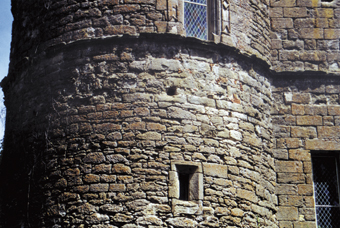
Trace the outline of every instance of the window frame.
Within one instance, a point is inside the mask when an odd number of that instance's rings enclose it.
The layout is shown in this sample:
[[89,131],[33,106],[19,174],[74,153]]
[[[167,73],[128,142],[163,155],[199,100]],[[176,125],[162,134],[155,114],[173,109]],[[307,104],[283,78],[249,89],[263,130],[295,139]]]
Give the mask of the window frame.
[[[318,208],[338,208],[339,211],[340,209],[340,175],[339,171],[340,161],[340,151],[327,151],[319,152],[321,151],[316,151],[311,153],[312,172],[313,176],[313,192],[314,196],[315,214],[316,221],[318,228],[320,225],[319,226],[320,219],[318,219]],[[319,157],[330,157],[335,159],[335,171],[337,183],[336,182],[337,192],[337,206],[336,204],[324,205],[317,205],[317,201],[316,186],[315,187],[316,182],[315,180],[316,176],[315,167],[315,163],[314,159],[318,158]],[[340,223],[340,215],[337,220],[337,223]]]
[[[203,200],[203,181],[202,164],[198,162],[180,161],[171,161],[171,170],[169,173],[169,198],[172,198],[184,201],[196,201]],[[180,174],[186,174],[190,175],[190,179],[188,185],[187,184],[188,190],[187,188],[188,194],[187,199],[183,199],[180,193]]]
[[[206,41],[221,42],[221,35],[229,35],[231,30],[230,25],[230,0],[207,0],[207,37]],[[185,22],[184,18],[185,12],[184,0],[179,0],[179,9],[180,11],[179,20],[183,25],[184,31],[186,31]],[[196,37],[194,38],[201,39]]]

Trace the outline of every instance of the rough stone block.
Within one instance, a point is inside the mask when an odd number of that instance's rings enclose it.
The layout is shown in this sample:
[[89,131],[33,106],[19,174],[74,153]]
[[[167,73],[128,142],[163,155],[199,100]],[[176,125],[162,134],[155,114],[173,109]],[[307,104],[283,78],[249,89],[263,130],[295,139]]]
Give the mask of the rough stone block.
[[288,207],[280,206],[278,209],[277,215],[277,219],[280,221],[294,221],[298,220],[298,211],[297,207]]
[[316,51],[305,51],[300,54],[300,59],[304,61],[311,61],[315,62],[322,61],[326,61],[326,52],[324,51],[314,50]]
[[327,115],[327,106],[323,105],[306,105],[305,108],[305,115],[320,115],[324,116]]
[[161,134],[156,132],[145,132],[147,133],[139,134],[136,136],[138,139],[145,140],[153,140],[157,141],[161,140]]
[[279,7],[274,7],[276,8],[269,8],[269,14],[271,18],[278,17],[278,18],[282,18],[283,16],[283,8]]
[[337,39],[340,35],[340,29],[324,29],[324,39]]
[[310,102],[311,98],[309,93],[284,93],[284,95],[285,103],[288,104],[294,103],[301,104],[308,104]]
[[276,30],[286,28],[291,28],[295,27],[293,25],[293,19],[289,18],[273,18],[271,19],[272,23],[271,24],[273,29]]
[[277,173],[277,181],[278,183],[287,184],[304,184],[305,182],[305,178],[303,173]]
[[86,163],[101,163],[105,161],[105,155],[104,157],[103,153],[97,152],[93,152],[95,153],[91,153],[87,154],[83,160]]
[[329,26],[328,19],[326,18],[317,18],[315,22],[316,22],[315,24],[317,28],[328,28]]
[[114,6],[113,11],[114,9],[114,13],[124,13],[135,12],[139,10],[140,10],[140,5],[136,4],[127,4],[123,5],[120,5]]
[[304,222],[294,222],[294,228],[305,228],[316,227],[316,222],[306,221],[302,221]]
[[257,203],[259,200],[255,193],[255,192],[242,189],[238,189],[237,192],[236,196],[242,199],[245,199],[254,203]]
[[194,228],[198,226],[197,222],[191,219],[183,217],[178,217],[174,218],[170,218],[165,221],[167,222],[171,225],[175,227],[185,227]]
[[280,50],[279,53],[279,60],[283,61],[286,60],[290,60],[295,61],[300,59],[299,54],[300,56],[300,52],[296,50]]
[[174,118],[183,119],[196,120],[196,116],[188,111],[184,110],[180,108],[174,107],[170,107],[168,110],[168,114],[169,118]]
[[271,2],[270,2],[272,7],[292,7],[296,6],[296,0],[271,0]]
[[303,198],[302,196],[286,195],[282,195],[278,197],[279,199],[279,205],[282,206],[290,206],[299,207],[303,206]]
[[321,6],[321,1],[317,0],[297,0],[297,6],[314,7],[312,8],[319,7]]
[[291,8],[284,8],[284,17],[291,17],[296,18],[303,17],[307,17],[307,8],[305,7],[293,7]]
[[296,121],[297,119],[297,125],[322,125],[322,117],[320,116],[297,116]]
[[91,184],[90,187],[90,191],[93,192],[104,192],[108,191],[109,187],[109,184],[103,184],[99,183],[101,184]]
[[320,139],[309,139],[311,140],[306,140],[306,144],[305,148],[309,150],[338,150],[339,147],[340,149],[340,142],[332,141],[328,141]]
[[203,163],[203,170],[205,175],[213,176],[217,177],[226,178],[228,177],[228,166],[224,165],[214,164],[207,163]]
[[302,162],[298,161],[276,161],[275,164],[276,172],[289,173],[298,173],[303,172],[303,166]]
[[333,116],[340,116],[340,105],[328,105],[327,107],[328,111],[328,115]]
[[316,11],[316,16],[319,18],[331,18],[335,15],[334,14],[333,8],[316,8],[315,13]]
[[296,104],[293,103],[291,107],[292,113],[294,115],[303,115],[305,114],[305,110],[304,105],[300,105]]
[[159,10],[166,10],[167,8],[167,0],[157,0],[156,3],[156,9]]
[[297,195],[298,191],[298,189],[296,185],[290,184],[278,184],[276,188],[276,190],[275,190],[277,195]]
[[271,40],[271,45],[272,49],[282,49],[282,40],[274,39]]
[[83,181],[89,183],[96,183],[100,181],[100,177],[101,176],[92,174],[88,174],[84,176]]
[[294,20],[294,27],[297,28],[314,28],[315,26],[315,19],[313,18],[299,18]]
[[285,139],[286,143],[286,147],[289,148],[298,148],[300,145],[300,140],[297,138],[287,138]]
[[196,96],[188,96],[188,102],[194,104],[202,105],[212,107],[216,107],[215,101],[216,100],[207,98]]
[[299,195],[312,196],[314,191],[313,185],[311,184],[299,184],[298,187],[298,193]]
[[295,49],[302,50],[304,47],[304,42],[299,40],[295,41],[291,40],[286,40],[284,41],[283,42],[283,48],[286,49]]
[[299,31],[298,32],[299,38],[306,39],[323,39],[324,37],[323,33],[323,29],[321,28],[301,28],[297,30]]
[[147,102],[151,102],[153,98],[154,97],[150,94],[140,93],[136,93],[132,94],[123,94],[123,100],[128,103],[137,102],[135,101]]
[[131,171],[130,167],[126,166],[123,164],[115,164],[112,168],[112,172],[115,173],[119,173],[130,174],[131,172]]
[[[299,213],[304,216],[304,217],[307,221],[311,221],[315,220],[315,209],[313,208],[299,208]],[[309,227],[313,227],[316,225],[312,225]]]
[[274,149],[273,151],[273,155],[275,158],[282,159],[288,159],[288,151],[285,149]]
[[109,189],[110,193],[111,191],[116,192],[121,192],[126,190],[126,188],[125,184],[110,184]]
[[[340,91],[340,85],[327,85],[326,88],[326,93],[331,93],[329,94],[335,93],[339,93]],[[327,109],[327,106],[324,106],[325,109]]]
[[319,139],[326,138],[338,138],[338,137],[340,133],[340,126],[319,126],[317,127],[318,137]]
[[103,0],[100,2],[104,5],[115,5],[119,4],[119,0]]
[[310,152],[309,150],[297,149],[293,149],[289,150],[289,159],[304,161],[310,161],[311,157],[310,156]]

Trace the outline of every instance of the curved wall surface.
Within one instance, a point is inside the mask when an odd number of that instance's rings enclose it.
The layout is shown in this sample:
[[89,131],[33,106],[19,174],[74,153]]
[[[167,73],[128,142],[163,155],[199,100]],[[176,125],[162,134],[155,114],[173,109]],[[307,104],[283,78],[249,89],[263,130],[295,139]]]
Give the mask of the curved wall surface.
[[[41,1],[16,1],[12,3],[12,11],[14,16],[12,46],[12,65],[21,62],[50,47],[60,44],[70,43],[81,40],[104,39],[110,37],[120,37],[124,35],[137,37],[142,34],[174,34],[182,36],[186,35],[184,24],[184,10],[183,1],[179,0],[101,0],[73,1],[61,0],[56,1],[48,0]],[[211,13],[219,20],[227,20],[220,26],[227,25],[229,32],[221,33],[221,27],[214,32],[215,38],[209,41],[235,47],[240,51],[248,55],[254,55],[269,63],[270,44],[269,31],[270,27],[268,1],[244,1],[222,0],[217,10]]]
[[[146,36],[138,38],[115,38],[104,41],[87,41],[58,46],[38,55],[19,70],[12,81],[8,79],[5,89],[8,112],[5,147],[4,166],[16,159],[16,165],[7,167],[9,172],[22,173],[23,168],[30,175],[14,177],[21,182],[7,182],[8,195],[24,191],[22,205],[13,205],[7,212],[9,225],[15,211],[22,210],[23,217],[12,219],[17,223],[39,227],[207,227],[242,227],[259,225],[273,227],[277,225],[275,215],[277,200],[274,192],[276,177],[271,151],[272,145],[270,109],[272,105],[270,84],[259,64],[250,65],[251,59],[244,59],[232,50],[215,45],[205,45],[198,41],[183,39]],[[189,192],[186,200],[181,191],[185,187]]]

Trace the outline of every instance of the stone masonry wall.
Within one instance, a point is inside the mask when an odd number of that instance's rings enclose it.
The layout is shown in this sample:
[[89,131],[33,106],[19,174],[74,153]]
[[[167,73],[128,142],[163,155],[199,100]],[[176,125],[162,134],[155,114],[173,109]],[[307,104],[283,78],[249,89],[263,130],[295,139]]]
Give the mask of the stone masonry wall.
[[272,41],[272,69],[278,72],[287,71],[319,71],[339,73],[339,40],[340,28],[339,30],[340,9],[336,5],[335,1],[332,3],[315,0],[280,0],[278,1],[272,0],[270,11],[272,33],[271,37]]
[[[94,228],[131,227],[278,227],[275,216],[277,203],[275,192],[276,177],[272,152],[273,143],[270,112],[272,104],[270,84],[260,67],[253,67],[240,55],[235,55],[233,51],[216,46],[198,48],[196,43],[186,43],[182,40],[147,37],[147,39],[112,39],[105,42],[86,42],[59,47],[39,56],[22,69],[14,81],[7,81],[5,90],[8,113],[16,113],[8,116],[5,148],[9,151],[3,161],[4,165],[16,163],[15,168],[8,167],[11,173],[20,163],[24,172],[29,173],[28,178],[6,174],[13,181],[5,182],[7,190],[16,187],[16,191],[6,193],[5,206],[16,201],[14,195],[24,191],[22,204],[12,204],[5,214],[8,227],[21,222],[32,227],[90,227]],[[203,198],[195,201],[184,201],[169,196],[169,190],[172,185],[169,175],[172,162],[193,162],[202,166],[203,180]],[[22,218],[13,215],[22,210]]]
[[280,228],[312,227],[316,227],[315,220],[315,216],[312,175],[311,152],[325,152],[338,150],[340,145],[339,141],[340,109],[339,95],[340,81],[338,77],[332,77],[323,75],[317,76],[304,76],[296,77],[287,75],[275,78],[273,84],[273,96],[275,100],[276,106],[273,112],[273,126],[276,142],[274,153],[276,160],[277,184],[276,194],[278,196],[279,208],[277,215]]
[[[60,44],[70,43],[81,40],[102,39],[110,37],[132,36],[137,37],[141,34],[174,34],[185,36],[182,19],[183,15],[183,8],[178,0],[86,0],[82,1],[70,0],[60,0],[22,1],[18,0],[12,2],[12,11],[14,16],[11,60],[12,70],[18,64],[23,63],[48,48]],[[248,55],[255,55],[269,63],[270,45],[269,31],[270,27],[268,8],[269,2],[265,1],[230,1],[231,34],[220,36],[213,41],[235,47],[242,52]]]
[[230,19],[231,23],[230,24],[231,30],[229,35],[222,35],[221,40],[222,43],[235,47],[243,53],[249,55],[254,55],[261,59],[265,60],[268,63],[270,63],[270,50],[271,46],[270,33],[269,2],[264,0],[257,0],[251,1],[247,0],[243,1],[238,1],[230,0],[230,8],[231,6]]

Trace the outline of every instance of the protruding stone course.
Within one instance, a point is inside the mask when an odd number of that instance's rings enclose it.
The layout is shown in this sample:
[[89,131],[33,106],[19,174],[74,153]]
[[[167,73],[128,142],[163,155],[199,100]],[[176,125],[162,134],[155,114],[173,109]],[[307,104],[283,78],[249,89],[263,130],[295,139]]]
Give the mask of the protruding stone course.
[[[105,43],[95,42],[92,47],[79,50],[78,44],[71,44],[67,50],[56,50],[50,56],[60,56],[57,64],[61,80],[52,80],[56,75],[46,73],[42,78],[53,83],[47,96],[54,97],[52,107],[43,109],[51,116],[46,126],[51,126],[47,132],[48,139],[47,160],[52,161],[43,175],[49,180],[53,187],[45,186],[42,201],[49,202],[46,208],[47,217],[43,213],[36,215],[37,221],[46,223],[38,227],[61,226],[65,220],[74,226],[84,224],[93,228],[110,224],[117,227],[160,226],[194,227],[201,226],[226,227],[256,226],[256,221],[248,220],[248,216],[261,217],[261,222],[272,227],[278,226],[274,215],[276,211],[274,162],[271,156],[272,140],[269,113],[272,102],[269,81],[259,67],[252,67],[235,55],[225,54],[216,49],[204,50],[213,58],[203,58],[196,54],[201,50],[185,45],[169,45],[168,41],[154,41],[127,39],[122,42],[117,38],[115,42]],[[171,161],[196,163],[202,167],[198,173],[194,173],[190,195],[195,198],[191,201],[178,200],[179,175],[170,168]],[[27,98],[40,96],[40,91],[34,90],[35,84],[25,84],[33,89]],[[43,69],[50,63],[46,60],[41,62],[37,69]],[[153,48],[156,42],[165,52],[161,54]],[[25,112],[19,112],[11,118],[24,118]],[[76,95],[69,95],[72,91],[78,91]],[[70,78],[76,83],[69,85]],[[77,55],[75,50],[84,54]],[[40,110],[37,115],[44,115]],[[27,78],[35,76],[27,74]],[[269,186],[261,190],[262,186]]]
[[[331,4],[314,0],[224,1],[229,8],[230,31],[223,34],[214,34],[211,41],[185,37],[183,1],[171,0],[138,0],[30,1],[12,0],[14,21],[10,72],[2,84],[6,98],[7,115],[2,172],[4,173],[2,200],[6,210],[2,209],[8,227],[86,227],[90,228],[175,227],[315,227],[311,154],[315,152],[338,151],[340,146],[340,81],[336,76],[339,72],[339,26],[340,10]],[[189,197],[183,196],[182,187],[187,188]],[[218,18],[214,26],[220,26]]]

